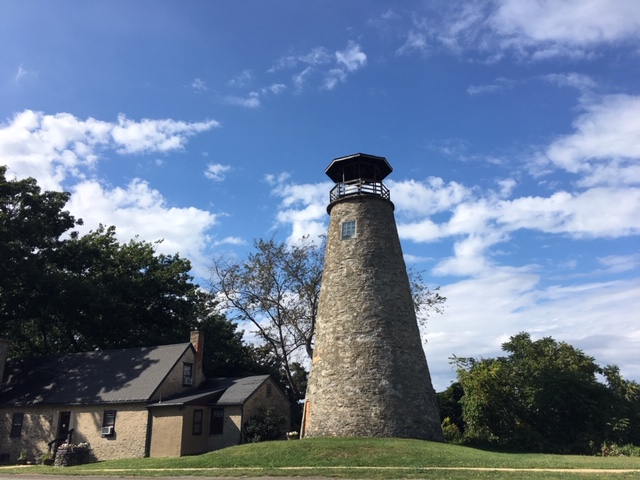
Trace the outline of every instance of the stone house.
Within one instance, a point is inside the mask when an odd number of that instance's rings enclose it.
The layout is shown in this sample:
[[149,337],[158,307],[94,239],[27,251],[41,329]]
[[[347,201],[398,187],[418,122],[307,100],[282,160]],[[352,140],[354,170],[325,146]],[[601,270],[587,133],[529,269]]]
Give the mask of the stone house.
[[88,352],[55,356],[7,359],[8,342],[0,339],[0,463],[16,462],[21,451],[26,450],[29,459],[33,459],[37,452],[45,453],[70,438],[71,443],[89,442],[97,459],[146,457],[166,457],[198,454],[243,442],[242,425],[252,416],[267,407],[275,408],[285,419],[283,435],[289,427],[291,406],[287,398],[268,375],[233,378],[204,379],[202,368],[203,336],[201,332],[191,332],[191,342],[171,345]]

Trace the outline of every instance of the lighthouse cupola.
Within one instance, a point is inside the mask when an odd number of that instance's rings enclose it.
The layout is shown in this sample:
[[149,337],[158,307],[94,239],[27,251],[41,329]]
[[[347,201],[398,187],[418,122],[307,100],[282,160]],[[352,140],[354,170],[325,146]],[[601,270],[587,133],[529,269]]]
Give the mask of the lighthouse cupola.
[[330,211],[333,202],[345,197],[355,195],[377,195],[389,200],[390,196],[388,188],[381,182],[392,172],[392,168],[385,158],[361,153],[334,159],[324,172],[336,183],[330,193],[330,203],[327,210]]

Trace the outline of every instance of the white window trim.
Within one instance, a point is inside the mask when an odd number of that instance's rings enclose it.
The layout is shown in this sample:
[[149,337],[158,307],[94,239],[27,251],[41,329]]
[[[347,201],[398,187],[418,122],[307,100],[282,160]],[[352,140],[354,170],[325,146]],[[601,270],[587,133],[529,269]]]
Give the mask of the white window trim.
[[[352,239],[357,237],[357,220],[347,220],[342,222],[340,226],[340,230],[341,240],[347,240]],[[353,223],[353,234],[349,236],[345,236],[345,225],[352,223]]]

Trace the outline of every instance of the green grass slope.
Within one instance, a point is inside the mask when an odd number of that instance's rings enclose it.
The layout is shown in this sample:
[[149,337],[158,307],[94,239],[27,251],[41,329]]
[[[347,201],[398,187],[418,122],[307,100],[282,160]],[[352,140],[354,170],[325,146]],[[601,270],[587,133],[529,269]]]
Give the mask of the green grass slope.
[[[501,453],[454,445],[406,439],[331,438],[296,440],[243,445],[196,456],[163,459],[153,458],[105,461],[83,466],[65,468],[35,467],[24,470],[6,469],[6,473],[52,473],[95,475],[146,475],[153,476],[176,475],[232,476],[315,476],[354,478],[445,478],[451,479],[504,478],[512,480],[522,478],[581,478],[640,478],[640,458],[618,457],[595,457]],[[5,473],[5,469],[0,469],[0,475]]]

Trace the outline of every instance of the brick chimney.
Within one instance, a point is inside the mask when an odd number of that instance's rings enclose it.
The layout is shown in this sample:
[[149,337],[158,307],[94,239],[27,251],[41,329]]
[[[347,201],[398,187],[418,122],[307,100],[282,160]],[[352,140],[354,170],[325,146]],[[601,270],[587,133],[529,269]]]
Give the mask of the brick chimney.
[[190,341],[194,348],[196,352],[195,358],[194,373],[194,386],[198,385],[204,380],[203,365],[204,337],[204,332],[196,330],[192,330],[190,334]]
[[9,340],[4,339],[0,339],[0,384],[2,381],[4,372],[5,364],[7,359],[8,353],[8,349],[10,344]]

